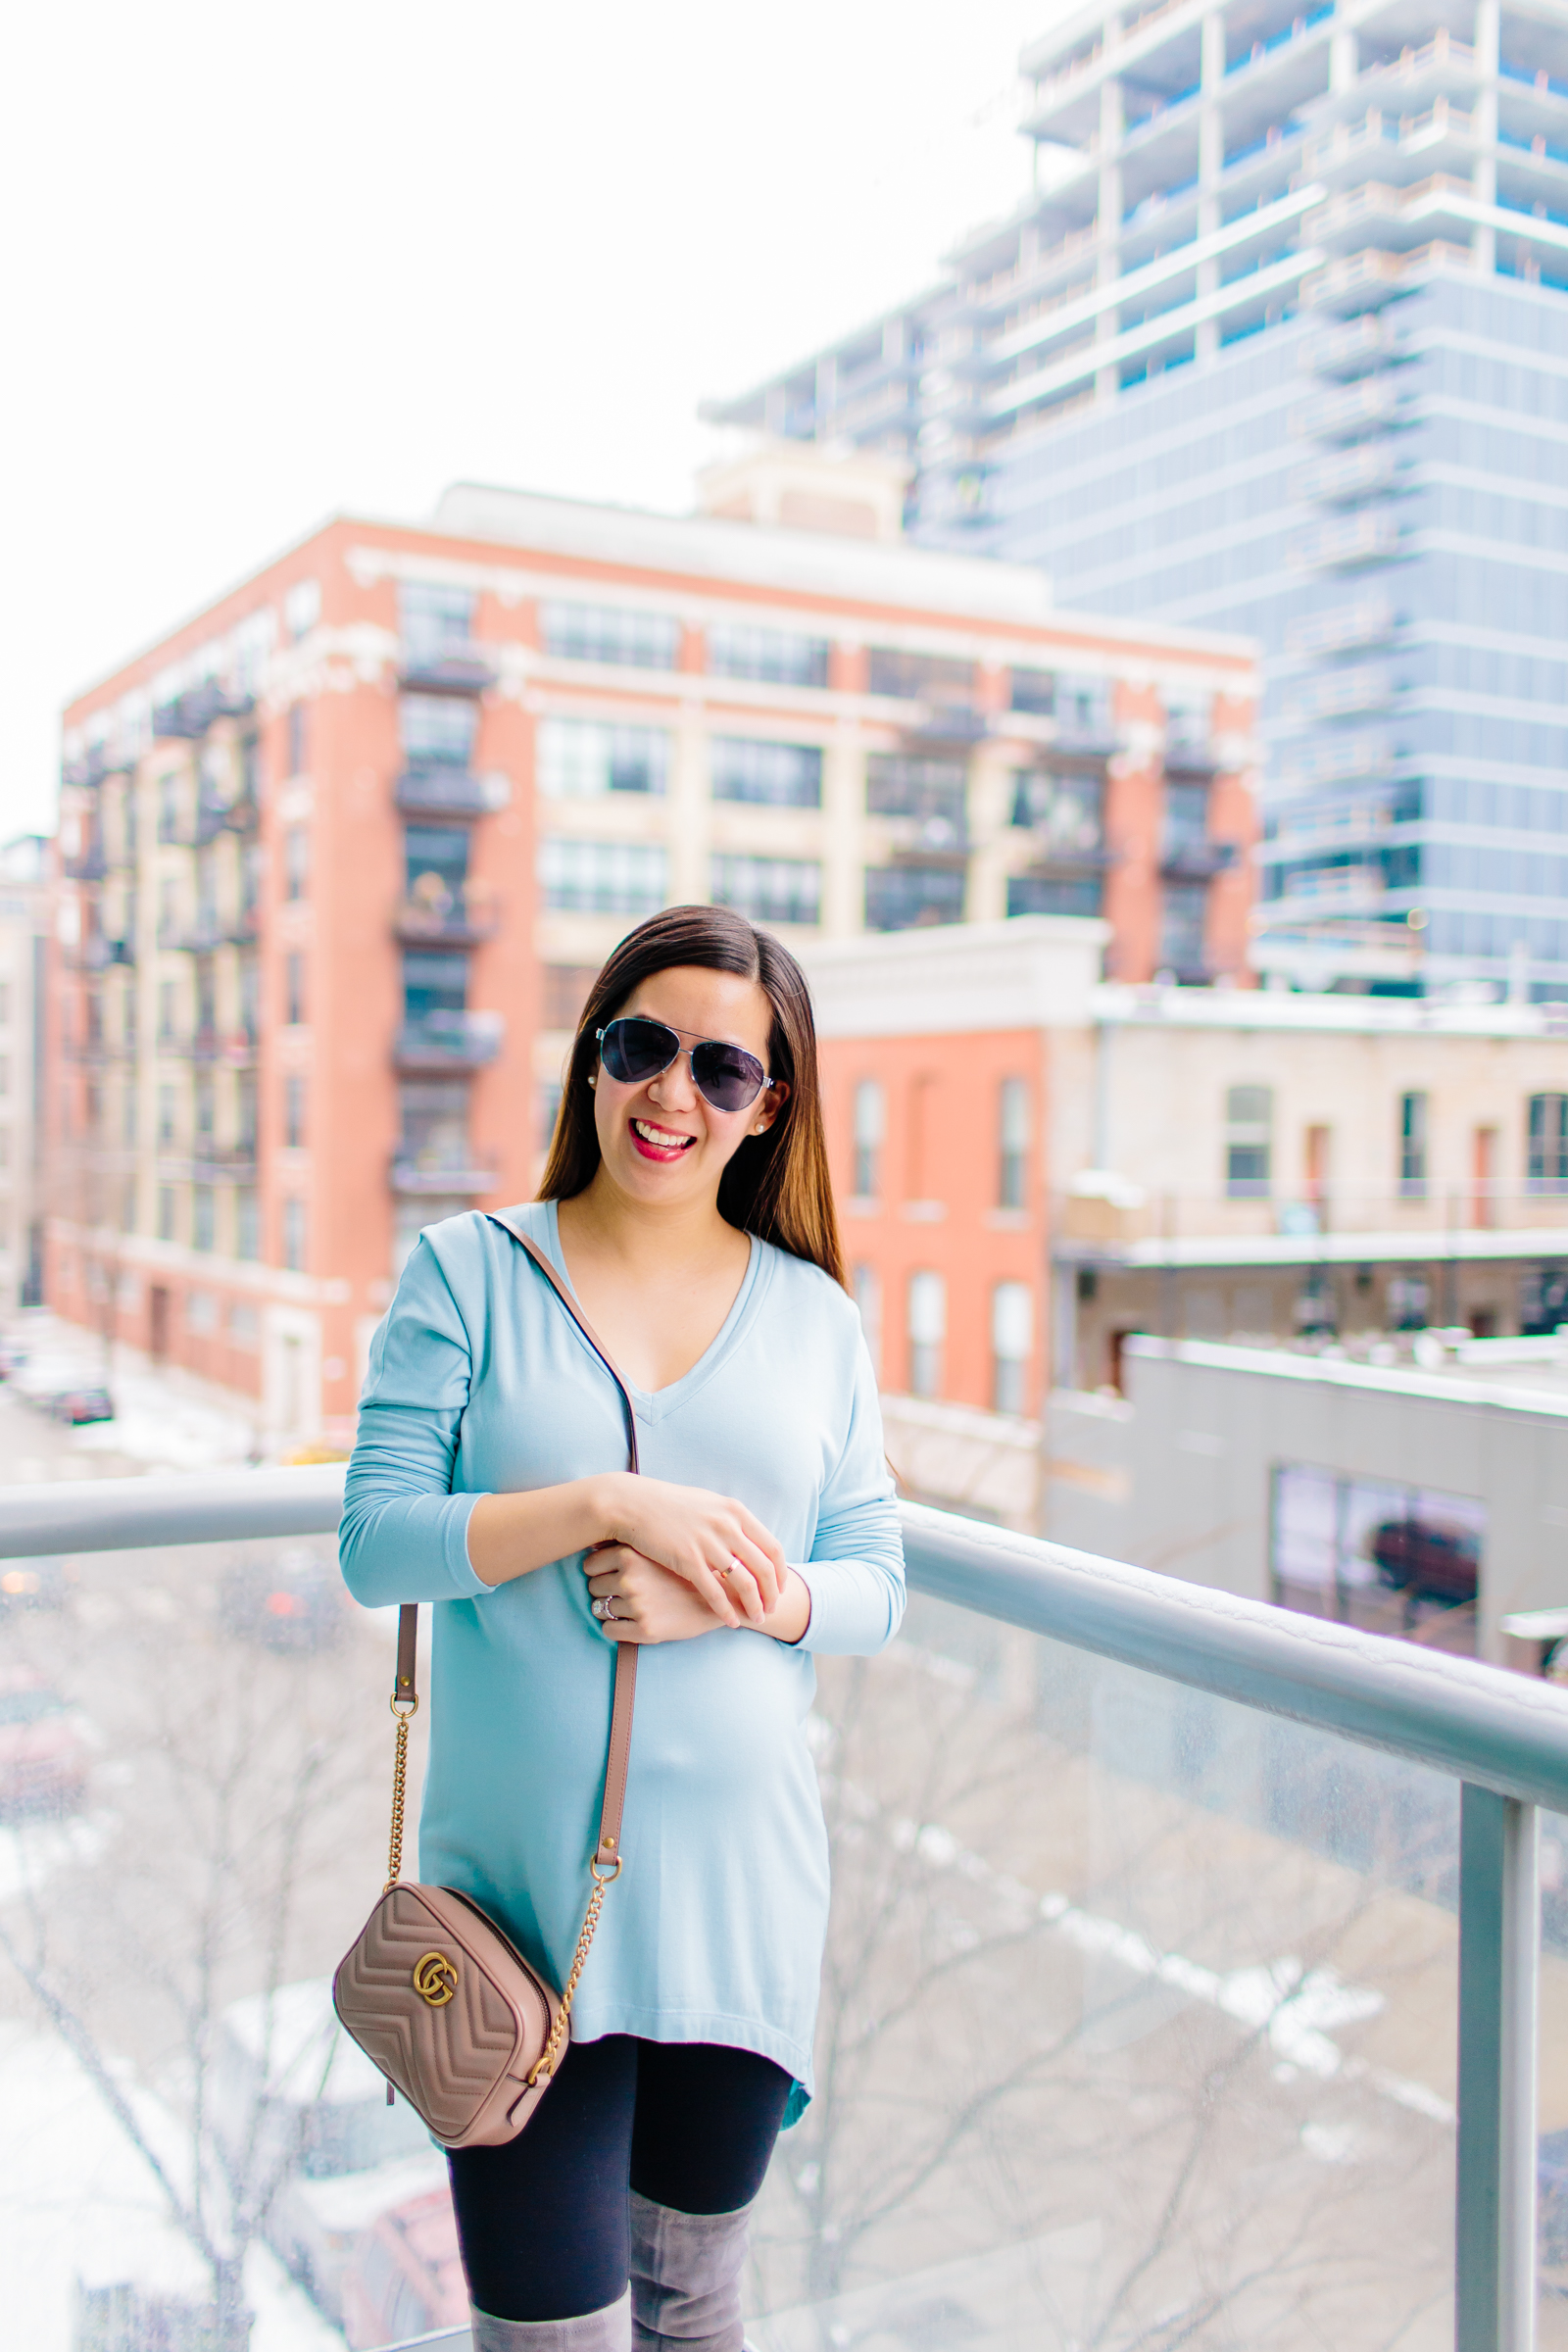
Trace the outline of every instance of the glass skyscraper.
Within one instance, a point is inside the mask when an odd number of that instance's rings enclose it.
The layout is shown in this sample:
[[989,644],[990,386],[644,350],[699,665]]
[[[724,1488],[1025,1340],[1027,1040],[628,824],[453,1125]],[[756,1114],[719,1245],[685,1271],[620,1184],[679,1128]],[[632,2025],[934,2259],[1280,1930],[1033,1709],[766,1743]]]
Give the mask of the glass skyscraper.
[[779,434],[895,449],[912,465],[908,526],[918,538],[1041,564],[1071,606],[1254,633],[1264,647],[1264,838],[1254,954],[1259,969],[1309,986],[1568,997],[1568,5],[1367,0],[1292,15],[1289,0],[1167,0],[1134,21],[1100,3],[1073,13],[1024,55],[1038,186],[1009,219],[966,239],[920,298],[710,415]]

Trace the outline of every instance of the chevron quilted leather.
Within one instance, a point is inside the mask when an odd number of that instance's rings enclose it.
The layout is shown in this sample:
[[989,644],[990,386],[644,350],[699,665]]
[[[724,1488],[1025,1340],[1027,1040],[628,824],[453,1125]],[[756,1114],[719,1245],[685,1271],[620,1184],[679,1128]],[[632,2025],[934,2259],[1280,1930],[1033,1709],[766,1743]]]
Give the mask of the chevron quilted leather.
[[[560,1999],[478,1907],[453,1889],[400,1883],[385,1890],[334,1978],[333,2005],[345,2029],[421,2116],[436,2140],[449,2147],[503,2144],[516,2135],[548,2086],[547,2076],[530,2092],[525,2078],[545,2048]],[[448,1999],[434,2006],[416,1987],[416,1978],[432,1954],[447,1965],[423,1973]]]

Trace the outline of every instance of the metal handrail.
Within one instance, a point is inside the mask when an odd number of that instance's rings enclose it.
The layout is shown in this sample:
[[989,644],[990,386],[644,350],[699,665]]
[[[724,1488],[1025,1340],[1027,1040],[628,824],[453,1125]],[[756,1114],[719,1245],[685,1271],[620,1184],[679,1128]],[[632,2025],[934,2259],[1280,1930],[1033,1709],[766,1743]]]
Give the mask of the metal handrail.
[[[1529,2352],[1534,2342],[1540,1930],[1538,1807],[1568,1811],[1568,1694],[1529,1678],[906,1503],[901,1509],[909,1585],[923,1593],[1144,1671],[1401,1756],[1460,1780],[1457,2189],[1455,2278],[1455,2352]],[[341,1516],[344,1464],[0,1488],[0,1558],[333,1532]],[[461,2346],[463,2333],[423,2340]]]
[[[1568,1693],[1541,1681],[906,1502],[901,1508],[909,1585],[916,1591],[1111,1660],[1404,1757],[1509,1797],[1568,1813]],[[335,1532],[341,1511],[345,1464],[0,1487],[0,1558]]]

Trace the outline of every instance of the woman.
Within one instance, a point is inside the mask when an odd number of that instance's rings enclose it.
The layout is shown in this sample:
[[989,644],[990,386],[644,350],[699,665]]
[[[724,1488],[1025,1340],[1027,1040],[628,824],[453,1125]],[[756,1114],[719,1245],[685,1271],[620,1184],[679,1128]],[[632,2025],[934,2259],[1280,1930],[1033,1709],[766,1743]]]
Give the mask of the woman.
[[430,1754],[421,1822],[420,1877],[470,1893],[560,1986],[584,1908],[606,1748],[615,1642],[649,1644],[641,1663],[618,1879],[611,1891],[573,2010],[570,2053],[519,2138],[449,2158],[477,2352],[741,2351],[740,2285],[749,2217],[777,2132],[809,2096],[812,2034],[828,1894],[825,1830],[806,1737],[817,1652],[874,1653],[897,1631],[904,1600],[902,1554],[873,1378],[842,1272],[823,1139],[810,999],[794,958],[735,913],[690,906],[650,918],[611,956],[584,1008],[539,1201],[512,1213],[564,1276],[633,1391],[643,1476],[628,1473],[619,1395],[536,1267],[501,1223],[475,1212],[421,1234],[372,1349],[341,1530],[344,1576],[364,1603],[436,1600]]

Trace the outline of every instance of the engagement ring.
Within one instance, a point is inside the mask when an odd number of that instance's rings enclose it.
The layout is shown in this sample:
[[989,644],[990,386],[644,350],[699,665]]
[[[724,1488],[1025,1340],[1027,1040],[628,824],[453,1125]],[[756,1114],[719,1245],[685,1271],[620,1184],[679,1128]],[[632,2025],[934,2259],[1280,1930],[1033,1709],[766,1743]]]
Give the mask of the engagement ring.
[[595,1598],[591,1604],[591,1613],[600,1620],[610,1620],[615,1616],[610,1598]]

